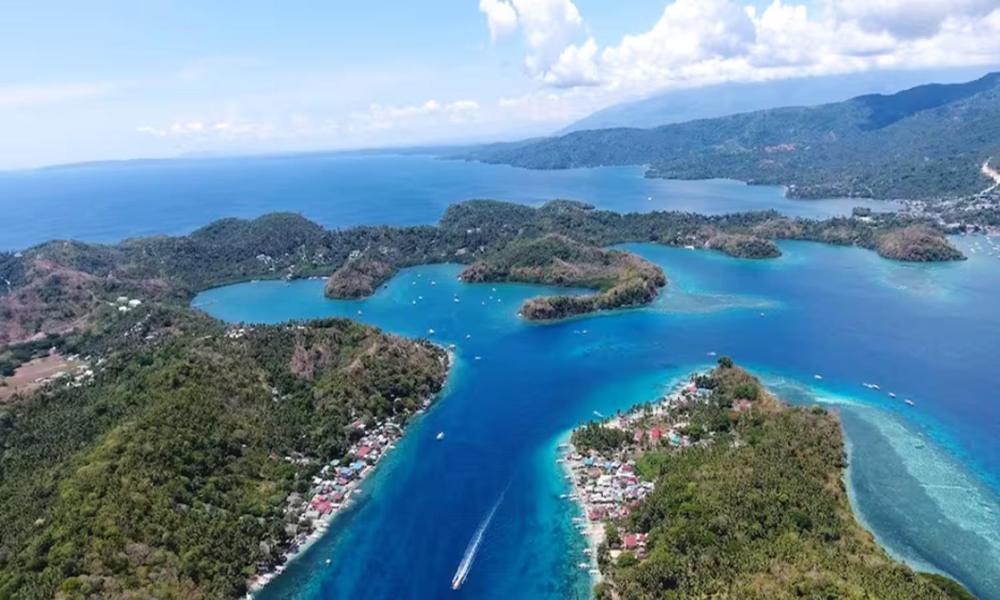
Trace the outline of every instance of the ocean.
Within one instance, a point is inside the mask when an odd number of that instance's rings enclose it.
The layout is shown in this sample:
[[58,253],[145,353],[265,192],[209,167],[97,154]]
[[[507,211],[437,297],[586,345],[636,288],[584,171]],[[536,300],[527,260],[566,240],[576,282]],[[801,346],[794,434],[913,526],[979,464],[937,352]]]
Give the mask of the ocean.
[[297,212],[331,229],[360,225],[411,225],[436,223],[450,204],[474,198],[495,198],[537,205],[554,198],[570,198],[625,212],[669,209],[713,213],[731,212],[736,197],[740,211],[777,208],[788,214],[811,216],[848,214],[855,205],[880,206],[863,200],[796,201],[784,198],[780,187],[750,187],[738,182],[721,180],[692,182],[644,179],[636,167],[616,167],[554,171],[530,171],[509,167],[443,160],[421,155],[314,155],[146,161],[72,166],[0,173],[0,203],[5,225],[0,241],[0,250],[20,249],[52,239],[75,239],[94,242],[115,242],[129,237],[165,234],[181,236],[222,217],[252,218],[273,211]]
[[[1000,372],[994,366],[1000,350],[1000,260],[986,238],[958,238],[971,260],[955,264],[907,265],[886,260],[869,251],[799,242],[782,242],[782,259],[750,262],[717,254],[641,244],[626,247],[663,266],[671,284],[654,305],[550,324],[531,324],[516,318],[517,305],[528,297],[556,290],[526,285],[463,284],[456,265],[433,265],[404,270],[371,298],[357,301],[327,301],[320,281],[248,283],[205,291],[193,303],[219,319],[263,323],[339,314],[401,334],[457,344],[457,360],[446,389],[366,483],[363,498],[333,522],[330,531],[261,594],[261,598],[588,598],[590,576],[578,567],[585,543],[571,522],[577,508],[560,496],[569,490],[556,460],[556,447],[572,426],[657,397],[676,381],[725,353],[759,374],[780,397],[801,404],[823,403],[841,415],[851,452],[846,480],[857,515],[894,554],[922,568],[948,573],[983,598],[1000,598]],[[576,198],[617,210],[677,209],[716,212],[769,208],[811,216],[846,213],[858,202],[785,200],[778,189],[749,187],[730,181],[678,182],[647,180],[634,168],[537,172],[408,156],[346,157],[308,156],[108,165],[0,174],[0,205],[15,224],[0,239],[0,247],[19,248],[54,236],[110,241],[137,234],[184,233],[214,218],[292,209],[327,225],[433,223],[451,201],[489,196],[537,204],[549,198]],[[464,561],[469,569],[461,590],[451,591],[451,581]],[[862,382],[879,383],[881,391],[864,388]]]

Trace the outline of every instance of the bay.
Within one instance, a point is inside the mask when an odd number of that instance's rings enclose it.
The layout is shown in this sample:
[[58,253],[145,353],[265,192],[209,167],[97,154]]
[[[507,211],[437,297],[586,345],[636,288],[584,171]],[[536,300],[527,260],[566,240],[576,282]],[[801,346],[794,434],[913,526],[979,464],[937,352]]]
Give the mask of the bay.
[[[433,327],[435,341],[458,345],[458,360],[449,387],[433,408],[412,427],[400,447],[369,483],[364,500],[336,520],[332,530],[262,593],[261,598],[545,598],[588,597],[589,576],[578,568],[584,543],[573,527],[574,506],[559,496],[569,491],[555,462],[557,443],[578,423],[657,397],[675,380],[727,353],[762,376],[785,400],[807,404],[824,403],[841,414],[850,447],[849,490],[859,517],[894,554],[921,568],[950,574],[983,598],[1000,598],[1000,464],[998,374],[992,366],[998,354],[1000,319],[993,307],[1000,288],[1000,258],[979,253],[961,264],[912,266],[888,261],[864,250],[790,242],[782,243],[783,259],[747,262],[718,254],[641,244],[626,247],[664,266],[672,285],[653,306],[544,325],[523,322],[514,314],[523,298],[552,291],[524,285],[469,285],[457,281],[458,265],[435,265],[406,270],[370,299],[346,302],[323,299],[321,281],[248,283],[204,292],[195,302],[211,314],[230,321],[265,322],[333,315],[353,317],[403,335],[424,336]],[[499,500],[463,588],[453,593],[449,584],[472,536]],[[881,392],[862,387],[862,382],[878,382]],[[983,244],[982,239],[966,238],[960,244]]]

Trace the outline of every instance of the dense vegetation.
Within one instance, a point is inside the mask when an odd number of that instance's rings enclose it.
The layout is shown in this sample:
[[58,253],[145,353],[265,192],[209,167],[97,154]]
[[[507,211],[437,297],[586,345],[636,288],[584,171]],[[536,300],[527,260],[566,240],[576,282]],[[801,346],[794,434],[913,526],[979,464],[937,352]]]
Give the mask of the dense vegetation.
[[[86,324],[117,296],[185,303],[199,289],[257,278],[290,278],[331,274],[326,292],[335,298],[367,296],[402,267],[447,261],[469,264],[492,259],[505,260],[500,253],[510,245],[556,234],[573,241],[588,257],[603,252],[598,247],[628,242],[645,242],[716,249],[736,257],[767,258],[781,255],[773,240],[792,239],[861,246],[898,260],[955,260],[963,257],[932,223],[886,214],[817,221],[782,217],[773,211],[714,216],[669,212],[619,214],[571,201],[552,201],[539,208],[495,201],[477,200],[450,206],[437,227],[366,227],[329,231],[295,214],[272,214],[249,221],[226,218],[186,236],[139,238],[113,246],[60,241],[43,244],[17,254],[0,254],[0,346],[29,338],[39,332],[65,333]],[[606,291],[587,300],[563,297],[537,302],[539,318],[648,302],[655,294],[648,282],[655,280],[637,258],[617,256],[627,272],[641,275],[620,280],[629,282],[610,291],[598,277],[564,278],[565,283]],[[558,282],[559,274],[589,268],[563,261],[557,270],[554,262],[524,280]],[[538,250],[544,260],[549,243],[524,246]],[[496,277],[510,279],[510,275],[496,271]]]
[[534,320],[561,318],[601,310],[646,304],[656,297],[659,288],[666,284],[666,278],[658,266],[631,254],[586,245],[559,234],[548,234],[538,238],[515,240],[503,249],[471,265],[460,275],[464,281],[475,282],[515,281],[585,287],[600,290],[597,294],[581,296],[565,296],[536,298],[526,301],[521,310],[523,317]]
[[[614,530],[648,533],[647,553],[642,560],[623,552],[615,562],[603,548],[600,559],[608,579],[596,588],[599,598],[667,598],[972,598],[959,585],[943,577],[919,573],[890,558],[854,519],[841,477],[846,461],[840,429],[836,419],[821,408],[789,408],[771,397],[751,375],[727,361],[697,383],[712,390],[708,398],[694,408],[688,431],[701,431],[704,438],[687,449],[649,449],[638,458],[638,471],[656,482],[655,488]],[[607,435],[595,433],[593,425],[574,436],[574,442],[607,443]],[[741,399],[752,402],[750,410],[734,411],[734,404]]]
[[979,168],[990,156],[1000,156],[1000,72],[966,84],[922,86],[890,95],[861,96],[847,101],[805,108],[778,108],[645,129],[618,128],[575,132],[561,137],[480,147],[461,157],[532,168],[551,169],[608,165],[648,165],[648,176],[689,179],[724,177],[760,184],[786,184],[790,195],[802,197],[856,197],[932,199],[973,195],[989,185]]
[[403,266],[452,260],[470,265],[469,280],[522,280],[590,287],[599,292],[591,296],[535,300],[524,308],[530,317],[547,318],[650,301],[665,278],[657,267],[632,255],[600,247],[632,241],[711,247],[742,255],[774,255],[773,239],[813,239],[878,249],[882,239],[922,258],[936,258],[923,248],[951,249],[937,229],[922,229],[915,249],[905,245],[913,222],[886,215],[815,222],[762,213],[710,217],[668,212],[623,215],[564,200],[537,208],[492,201],[475,201],[452,206],[437,227],[364,227],[330,232],[296,215],[276,214],[249,221],[225,219],[186,236],[133,239],[114,246],[54,241],[14,254],[0,253],[0,367],[5,373],[54,346],[93,367],[92,380],[53,382],[0,408],[0,597],[223,597],[239,594],[256,565],[276,558],[290,534],[280,511],[291,490],[302,490],[320,462],[341,456],[357,431],[349,424],[393,415],[402,419],[440,387],[444,372],[440,351],[426,344],[398,339],[342,320],[233,330],[187,307],[197,289],[255,278],[291,278],[334,273],[328,292],[353,297],[368,294]]
[[112,320],[100,320],[73,341],[82,352],[103,358],[92,383],[79,387],[53,383],[32,398],[22,399],[0,410],[0,597],[33,598],[133,597],[218,598],[239,596],[257,563],[277,559],[290,536],[282,513],[289,493],[306,489],[311,475],[327,460],[343,457],[357,430],[352,424],[393,416],[403,420],[441,387],[446,367],[442,351],[426,343],[403,340],[348,321],[334,320],[226,331],[222,325],[188,309],[150,304]]

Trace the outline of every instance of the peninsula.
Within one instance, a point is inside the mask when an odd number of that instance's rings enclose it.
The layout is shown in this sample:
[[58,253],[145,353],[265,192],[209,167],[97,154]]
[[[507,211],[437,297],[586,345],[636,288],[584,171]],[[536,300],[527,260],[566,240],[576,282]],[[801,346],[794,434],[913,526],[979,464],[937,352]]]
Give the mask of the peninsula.
[[591,532],[591,553],[601,579],[594,590],[598,599],[721,597],[756,598],[828,597],[919,598],[923,599],[972,598],[958,583],[939,575],[916,572],[891,558],[853,517],[842,478],[847,459],[837,418],[821,408],[789,407],[768,393],[756,378],[723,357],[715,369],[695,376],[666,397],[602,422],[593,422],[574,431],[565,460]]
[[780,216],[776,211],[712,216],[675,212],[618,214],[573,201],[555,200],[538,208],[490,200],[474,200],[450,206],[437,226],[395,227],[362,227],[329,231],[299,215],[278,213],[251,220],[223,219],[185,236],[130,239],[114,246],[65,241],[50,242],[16,253],[0,253],[0,346],[27,340],[40,333],[60,334],[86,324],[105,300],[123,296],[184,303],[202,289],[248,280],[329,276],[325,293],[332,298],[357,298],[369,295],[402,268],[429,263],[454,262],[476,266],[466,273],[471,280],[544,282],[595,289],[601,293],[589,300],[538,300],[523,308],[525,317],[543,319],[647,303],[666,281],[661,272],[637,257],[601,249],[626,242],[649,242],[679,247],[714,249],[742,258],[773,258],[781,255],[774,240],[803,240],[869,248],[888,258],[910,261],[951,261],[965,258],[946,238],[943,229],[925,220],[886,213],[866,213],[820,221]]
[[366,297],[404,266],[445,262],[466,264],[465,281],[526,281],[592,289],[591,295],[531,299],[520,309],[525,318],[543,320],[651,302],[667,279],[659,267],[632,254],[606,247],[625,242],[651,242],[680,247],[707,248],[747,257],[779,256],[775,239],[799,239],[865,247],[905,260],[953,260],[963,258],[934,224],[884,213],[817,221],[785,218],[770,212],[715,216],[668,212],[622,215],[570,201],[552,201],[539,208],[483,199],[450,206],[438,226],[357,228],[329,231],[295,214],[271,214],[253,220],[223,219],[185,236],[130,239],[113,246],[56,240],[16,253],[0,253],[0,385],[12,384],[0,397],[0,496],[0,596],[36,598],[141,594],[200,598],[237,596],[272,573],[356,494],[359,482],[442,386],[448,365],[444,351],[425,341],[405,340],[342,319],[257,327],[224,325],[189,306],[196,291],[239,281],[329,276],[326,293],[338,297]]

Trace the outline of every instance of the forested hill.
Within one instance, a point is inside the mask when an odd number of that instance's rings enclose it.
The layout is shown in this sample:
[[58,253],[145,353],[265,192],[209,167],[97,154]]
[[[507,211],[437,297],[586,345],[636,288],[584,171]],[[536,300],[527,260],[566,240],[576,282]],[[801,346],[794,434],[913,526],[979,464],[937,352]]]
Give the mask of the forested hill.
[[[794,239],[866,247],[892,259],[925,262],[963,259],[936,224],[885,213],[817,221],[785,218],[773,212],[709,216],[676,212],[620,214],[569,201],[553,201],[539,208],[495,201],[471,201],[451,206],[437,226],[395,227],[361,227],[330,231],[296,214],[271,214],[253,220],[223,219],[186,236],[139,238],[111,246],[64,241],[49,242],[18,253],[0,253],[0,370],[4,362],[3,345],[26,341],[42,333],[59,334],[85,327],[102,311],[115,311],[114,302],[119,296],[186,304],[195,292],[213,286],[254,279],[330,276],[327,291],[331,297],[362,297],[370,294],[402,267],[451,261],[466,264],[491,259],[510,245],[555,233],[579,244],[592,247],[573,253],[573,270],[550,260],[545,278],[535,273],[529,279],[609,291],[587,274],[592,257],[614,258],[614,254],[595,252],[596,248],[632,241],[715,249],[742,258],[773,258],[781,255],[773,240]],[[618,282],[633,281],[631,275],[643,273],[642,291],[631,285],[603,298],[621,306],[652,300],[649,288],[663,277],[631,260],[613,264]],[[552,243],[523,246],[541,257],[553,249]],[[491,277],[510,279],[510,274],[487,268]],[[547,277],[561,271],[562,279]]]
[[361,427],[390,421],[402,426],[443,384],[446,367],[445,353],[431,344],[378,333],[374,328],[341,320],[242,328],[228,327],[190,309],[149,301],[121,313],[114,311],[95,317],[87,329],[65,337],[51,338],[39,349],[54,346],[81,366],[0,405],[0,598],[36,599],[67,598],[236,598],[245,593],[248,579],[277,562],[292,540],[309,526],[293,510],[312,486],[311,480],[329,461],[350,458],[350,448],[364,433]]
[[979,169],[990,156],[1000,156],[1000,73],[992,73],[977,80],[960,84],[920,86],[891,95],[868,95],[820,106],[770,109],[647,129],[622,128],[581,131],[554,138],[480,147],[459,157],[538,169],[554,169],[616,165],[646,165],[648,176],[680,179],[731,178],[759,184],[788,185],[790,195],[802,197],[857,196],[904,199],[930,199],[971,195],[990,185]]

